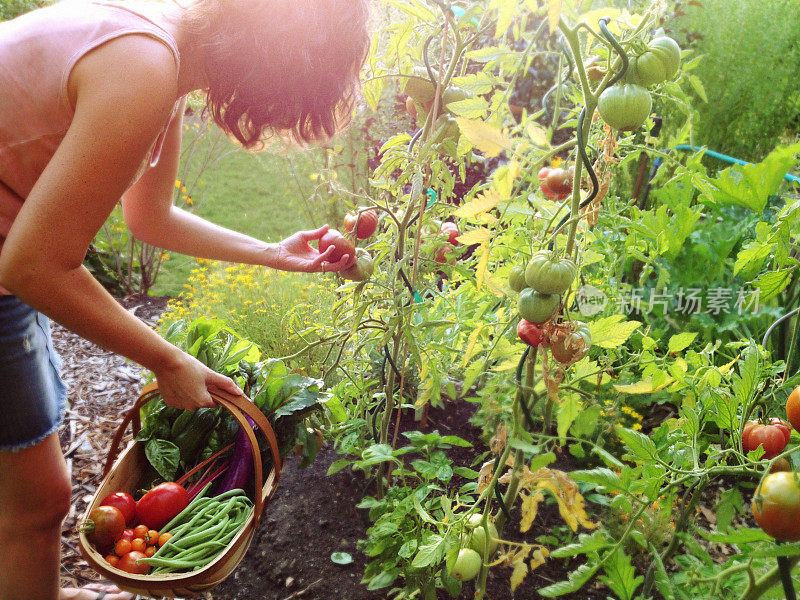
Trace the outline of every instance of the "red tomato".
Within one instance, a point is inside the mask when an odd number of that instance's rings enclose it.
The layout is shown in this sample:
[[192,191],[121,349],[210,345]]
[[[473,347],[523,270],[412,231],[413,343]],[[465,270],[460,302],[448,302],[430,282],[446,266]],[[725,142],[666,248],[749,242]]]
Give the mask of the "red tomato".
[[790,394],[786,403],[786,411],[788,420],[796,431],[800,431],[800,387],[796,387]]
[[167,543],[172,537],[172,533],[168,532],[164,532],[166,533],[161,533],[158,540],[158,546],[160,547]]
[[159,530],[182,511],[189,503],[188,492],[180,485],[173,482],[166,482],[156,486],[149,491],[137,502],[136,513],[137,519],[149,529]]
[[157,545],[159,537],[159,532],[154,530],[149,530],[144,538],[145,543],[148,545]]
[[370,209],[358,212],[348,213],[344,219],[344,229],[349,232],[353,231],[354,227],[358,224],[356,235],[357,239],[367,239],[373,235],[378,225],[378,217],[376,212]]
[[130,551],[144,552],[147,546],[143,538],[135,538],[130,544]]
[[448,235],[448,242],[453,245],[459,245],[459,243],[456,239],[459,235],[459,231],[457,225],[451,222],[444,222],[441,227],[441,233]]
[[119,539],[124,539],[128,541],[132,541],[135,537],[133,529],[125,529],[123,532],[122,537]]
[[138,560],[146,557],[144,553],[135,551],[132,551],[120,558],[117,568],[132,574],[145,575],[150,572],[150,566],[145,563],[137,563]]
[[541,343],[543,331],[539,326],[524,319],[521,319],[517,327],[517,332],[520,339],[527,344],[533,347],[537,347]]
[[145,524],[140,524],[135,527],[132,531],[132,536],[131,540],[135,538],[143,538],[148,534],[149,528]]
[[551,170],[552,169],[545,167],[543,167],[539,170],[538,175],[538,180],[541,182],[546,179],[549,174]]
[[104,557],[106,561],[109,565],[113,567],[117,567],[120,559],[119,557],[113,554],[110,554]]
[[115,492],[105,497],[101,502],[101,506],[112,506],[118,508],[123,515],[126,524],[131,524],[135,517],[135,511],[136,503],[134,499],[130,494],[123,492]]
[[769,459],[773,458],[782,452],[787,446],[789,441],[790,431],[788,424],[780,419],[775,418],[768,424],[763,424],[756,422],[750,422],[745,425],[742,436],[742,446],[745,453],[754,450],[760,446],[762,446],[764,450],[763,458]]
[[154,546],[147,546],[144,553],[146,557],[152,557],[158,549]]
[[561,168],[557,168],[550,171],[545,181],[548,188],[553,192],[557,194],[568,194],[572,189],[572,178],[569,173],[569,172]]
[[324,252],[330,245],[335,247],[328,260],[331,262],[336,262],[346,254],[353,258],[355,254],[355,248],[353,244],[343,236],[338,230],[330,229],[319,239],[318,246],[319,252]]
[[128,553],[133,549],[131,541],[121,539],[116,542],[114,549],[114,553],[119,557],[123,556]]
[[80,529],[85,532],[90,542],[94,544],[102,553],[111,553],[109,552],[122,535],[125,527],[125,521],[123,516],[119,509],[109,506],[99,506],[90,512],[88,519]]
[[443,263],[449,262],[448,261],[446,254],[452,251],[451,247],[447,245],[443,245],[436,250],[435,257],[436,262]]

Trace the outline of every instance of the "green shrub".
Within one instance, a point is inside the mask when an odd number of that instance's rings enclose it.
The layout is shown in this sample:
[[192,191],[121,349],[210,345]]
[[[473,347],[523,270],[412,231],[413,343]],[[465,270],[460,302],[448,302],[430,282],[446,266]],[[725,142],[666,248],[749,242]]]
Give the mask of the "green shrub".
[[[695,106],[699,114],[695,142],[720,152],[751,161],[759,160],[778,144],[785,133],[795,134],[800,113],[800,95],[797,88],[797,74],[800,69],[800,47],[793,24],[800,22],[800,3],[790,0],[702,0],[701,4],[680,3],[687,14],[665,24],[669,29],[673,29],[684,47],[689,46],[703,58],[694,73],[702,82],[708,98],[707,104],[698,100]],[[695,41],[686,45],[686,39]]]
[[10,20],[20,15],[40,7],[46,6],[53,3],[53,0],[3,0],[0,4],[0,21]]

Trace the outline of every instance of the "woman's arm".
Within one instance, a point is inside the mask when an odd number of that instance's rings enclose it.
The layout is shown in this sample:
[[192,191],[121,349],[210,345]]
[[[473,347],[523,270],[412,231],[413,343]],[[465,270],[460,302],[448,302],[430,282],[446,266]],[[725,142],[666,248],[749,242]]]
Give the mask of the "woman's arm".
[[183,408],[213,405],[206,387],[211,386],[235,390],[235,384],[171,345],[119,305],[82,265],[85,250],[131,181],[163,124],[169,117],[176,93],[176,76],[173,58],[163,44],[141,36],[126,36],[105,44],[80,60],[70,76],[70,89],[76,90],[74,119],[60,146],[28,196],[5,241],[0,256],[0,283],[23,301],[91,341],[133,360],[156,373],[166,403]]
[[333,247],[321,254],[307,243],[320,238],[328,230],[327,226],[311,231],[300,232],[278,243],[268,243],[214,224],[173,205],[173,193],[179,165],[183,124],[183,105],[172,121],[164,140],[161,157],[156,166],[148,170],[141,178],[123,197],[122,205],[126,224],[137,239],[154,246],[194,257],[267,266],[287,271],[336,271],[349,267],[353,258],[346,254],[337,262],[331,263],[329,257]]

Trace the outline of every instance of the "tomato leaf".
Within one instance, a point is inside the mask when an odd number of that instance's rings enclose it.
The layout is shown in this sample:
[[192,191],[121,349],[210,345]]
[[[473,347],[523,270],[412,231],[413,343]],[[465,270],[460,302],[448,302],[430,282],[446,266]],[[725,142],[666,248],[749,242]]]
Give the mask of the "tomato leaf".
[[599,563],[591,562],[580,566],[569,574],[568,580],[555,583],[538,589],[537,593],[544,597],[556,597],[577,591],[587,583],[600,567]]
[[463,135],[470,143],[484,153],[489,158],[497,156],[504,150],[509,150],[513,147],[511,139],[498,128],[490,124],[480,120],[473,120],[460,117],[455,118]]
[[668,353],[676,353],[681,351],[688,347],[699,334],[691,332],[686,332],[674,335],[669,339],[668,346]]
[[620,438],[631,453],[638,458],[648,462],[656,462],[658,459],[658,452],[652,439],[642,433],[622,427],[617,427],[616,431]]
[[642,325],[637,321],[623,321],[626,316],[619,314],[605,317],[592,321],[587,324],[591,335],[593,345],[603,348],[611,349],[616,348],[624,344],[633,332]]

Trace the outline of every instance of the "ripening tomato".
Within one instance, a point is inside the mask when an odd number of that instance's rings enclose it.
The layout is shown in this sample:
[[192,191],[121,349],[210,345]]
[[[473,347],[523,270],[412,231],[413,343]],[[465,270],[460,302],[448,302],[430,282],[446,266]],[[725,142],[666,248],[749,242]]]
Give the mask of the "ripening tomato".
[[338,272],[341,277],[354,281],[363,281],[369,279],[374,272],[374,265],[372,257],[367,250],[360,248],[355,248],[355,254],[356,260],[352,267]]
[[542,340],[543,331],[539,326],[524,319],[521,319],[517,327],[517,333],[519,338],[528,345],[534,347],[538,347]]
[[406,110],[409,115],[416,123],[417,115],[417,109],[414,100],[411,96],[408,96],[405,101]]
[[125,520],[120,510],[114,507],[108,506],[99,506],[90,512],[88,518],[82,526],[81,531],[85,532],[88,540],[92,543],[103,553],[108,553],[113,547],[116,542],[122,535],[125,528]]
[[123,492],[116,492],[106,496],[99,505],[104,506],[112,506],[119,509],[125,519],[126,524],[131,524],[135,517],[135,511],[136,503],[134,499],[130,494]]
[[786,403],[786,410],[788,421],[796,431],[800,431],[800,387],[796,387],[790,394]]
[[173,482],[166,482],[156,486],[149,491],[137,502],[136,515],[140,523],[147,525],[149,529],[159,530],[182,511],[189,503],[188,492],[180,485]]
[[356,238],[362,240],[371,237],[374,233],[378,224],[378,217],[376,212],[371,209],[365,210],[359,208],[356,212],[348,213],[344,219],[344,229],[349,232],[353,231],[357,224]]
[[452,251],[454,249],[449,245],[443,245],[436,249],[435,256],[435,260],[440,263],[444,263],[448,262],[448,257],[447,259],[446,254]]
[[793,472],[775,472],[766,476],[755,492],[752,503],[753,513],[756,521],[765,533],[781,541],[800,541],[800,483],[798,483],[798,474]]
[[557,194],[568,194],[572,189],[572,178],[570,175],[569,171],[562,168],[557,168],[550,170],[545,182],[548,189]]
[[764,424],[754,421],[748,422],[745,426],[742,433],[742,446],[745,453],[752,451],[762,446],[764,450],[763,458],[768,459],[773,458],[782,452],[788,445],[791,431],[789,424],[782,420],[777,418],[772,418],[768,424]]
[[346,254],[352,258],[355,253],[355,246],[348,240],[337,230],[333,229],[329,229],[319,240],[318,247],[320,253],[325,252],[330,245],[335,247],[328,259],[331,263],[340,260]]
[[133,529],[125,529],[120,539],[124,539],[128,541],[132,541],[135,537]]
[[455,223],[451,222],[444,222],[441,226],[441,232],[448,236],[448,242],[453,245],[459,245],[459,243],[456,239],[459,235],[459,231],[458,227]]
[[770,473],[786,471],[787,472],[793,471],[790,463],[785,457],[781,457],[774,461],[770,469]]
[[559,363],[566,365],[572,364],[583,358],[588,352],[591,346],[591,335],[587,325],[579,321],[575,321],[568,324],[566,328],[562,328],[550,337],[550,349],[553,356]]
[[120,558],[117,568],[131,574],[145,575],[150,572],[150,566],[145,563],[136,562],[140,559],[146,558],[144,552],[132,551]]

